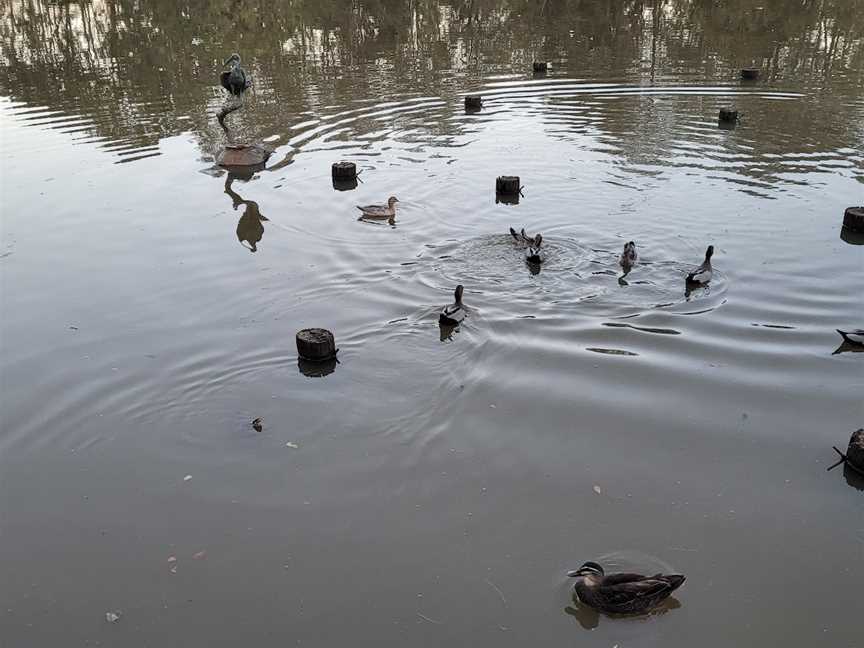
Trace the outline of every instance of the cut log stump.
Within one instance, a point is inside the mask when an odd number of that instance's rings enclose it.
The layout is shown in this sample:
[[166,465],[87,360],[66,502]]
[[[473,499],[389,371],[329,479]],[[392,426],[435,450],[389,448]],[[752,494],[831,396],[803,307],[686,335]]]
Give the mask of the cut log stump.
[[848,207],[845,211],[844,215],[843,226],[853,232],[860,233],[864,233],[864,206],[860,206],[858,207]]
[[307,328],[296,333],[296,345],[300,358],[307,361],[316,362],[331,360],[335,358],[338,350],[335,345],[335,340],[333,335],[329,330],[318,328]]
[[846,458],[853,468],[864,474],[864,427],[855,431],[851,436],[846,454]]

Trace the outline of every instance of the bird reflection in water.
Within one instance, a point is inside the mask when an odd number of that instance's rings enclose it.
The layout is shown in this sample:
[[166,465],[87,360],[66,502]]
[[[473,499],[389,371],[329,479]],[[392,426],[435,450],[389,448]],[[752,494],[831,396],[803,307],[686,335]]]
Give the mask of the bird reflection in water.
[[261,214],[257,203],[253,201],[244,199],[232,189],[233,182],[238,176],[229,172],[226,179],[224,192],[232,198],[233,207],[236,211],[239,205],[244,205],[245,209],[238,222],[236,232],[239,243],[254,253],[257,251],[257,245],[262,239],[264,232],[263,222],[269,220]]
[[601,613],[579,601],[578,597],[574,593],[573,598],[573,605],[564,608],[565,613],[574,617],[582,628],[588,630],[594,630],[599,626],[601,617],[605,617],[611,619],[623,619],[644,620],[654,616],[662,615],[673,609],[677,609],[681,607],[681,603],[673,597],[668,598],[660,605],[646,614],[634,615],[625,615]]

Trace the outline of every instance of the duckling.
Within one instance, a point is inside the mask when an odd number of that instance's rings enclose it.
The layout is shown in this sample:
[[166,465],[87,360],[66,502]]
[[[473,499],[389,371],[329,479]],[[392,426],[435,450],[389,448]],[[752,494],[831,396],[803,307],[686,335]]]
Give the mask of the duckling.
[[577,578],[573,589],[581,602],[602,612],[616,614],[640,614],[648,612],[656,607],[685,582],[685,576],[678,574],[646,576],[633,573],[619,573],[606,576],[602,566],[595,562],[585,562],[578,570],[570,571],[567,576]]
[[635,242],[630,241],[624,245],[623,251],[619,259],[619,265],[626,270],[628,270],[636,264],[638,259]]
[[362,213],[364,217],[373,218],[394,218],[396,214],[395,204],[399,202],[398,198],[391,196],[388,200],[387,205],[370,205],[362,206],[358,205],[357,207]]
[[455,290],[454,298],[454,303],[446,306],[443,308],[439,317],[439,323],[446,325],[455,325],[460,323],[466,317],[466,311],[462,303],[463,285],[458,285]]
[[857,347],[864,347],[864,329],[856,329],[845,331],[838,329],[836,330],[842,337],[845,343]]
[[689,273],[686,278],[686,282],[692,284],[707,285],[710,281],[713,274],[713,270],[711,260],[714,250],[713,245],[709,245],[706,251],[705,258],[702,264],[697,268]]

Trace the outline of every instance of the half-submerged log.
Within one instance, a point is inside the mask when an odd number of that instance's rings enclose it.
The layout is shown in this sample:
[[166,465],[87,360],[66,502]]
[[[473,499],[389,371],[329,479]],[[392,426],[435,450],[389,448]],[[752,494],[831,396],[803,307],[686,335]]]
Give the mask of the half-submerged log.
[[335,345],[335,340],[333,335],[330,331],[320,328],[307,328],[296,333],[296,344],[299,355],[301,359],[312,362],[319,362],[331,360],[335,358],[338,350]]
[[729,124],[733,124],[738,122],[739,118],[739,112],[733,108],[721,108],[719,111],[718,119],[720,123]]
[[482,96],[478,95],[467,95],[464,99],[465,106],[465,110],[470,112],[474,112],[479,111],[482,107],[483,103]]

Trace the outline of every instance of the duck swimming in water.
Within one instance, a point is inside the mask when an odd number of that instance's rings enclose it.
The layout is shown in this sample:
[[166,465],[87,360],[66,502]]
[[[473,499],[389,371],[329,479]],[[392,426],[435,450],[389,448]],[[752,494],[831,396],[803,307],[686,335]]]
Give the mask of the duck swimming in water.
[[396,213],[395,204],[399,202],[397,198],[391,195],[386,205],[370,205],[362,206],[358,205],[357,207],[362,213],[364,217],[371,218],[394,218]]
[[577,570],[569,572],[568,576],[576,578],[574,590],[581,602],[602,612],[616,614],[641,614],[649,612],[661,603],[685,581],[685,576],[678,574],[645,576],[633,573],[620,573],[605,575],[603,567],[595,562],[586,562]]
[[709,245],[706,251],[703,263],[697,268],[689,273],[686,278],[686,282],[690,284],[706,285],[710,282],[713,274],[713,270],[711,260],[714,250],[713,245]]
[[631,241],[624,245],[623,251],[619,259],[619,265],[626,270],[628,270],[636,264],[638,259],[635,242]]
[[864,329],[856,329],[845,331],[837,329],[837,331],[843,339],[845,343],[855,347],[860,347],[864,348]]
[[462,303],[463,285],[458,285],[455,290],[454,297],[454,303],[444,307],[439,317],[439,323],[452,326],[461,323],[464,319],[466,315],[466,311]]
[[518,244],[532,246],[536,248],[540,247],[542,243],[542,235],[539,233],[533,237],[528,236],[524,228],[523,227],[519,233],[516,232],[514,228],[510,227],[510,234]]
[[220,76],[220,83],[229,93],[235,96],[239,96],[252,84],[245,71],[241,66],[241,59],[238,53],[233,53],[229,58],[224,61],[223,66],[231,66],[231,70],[223,71]]

